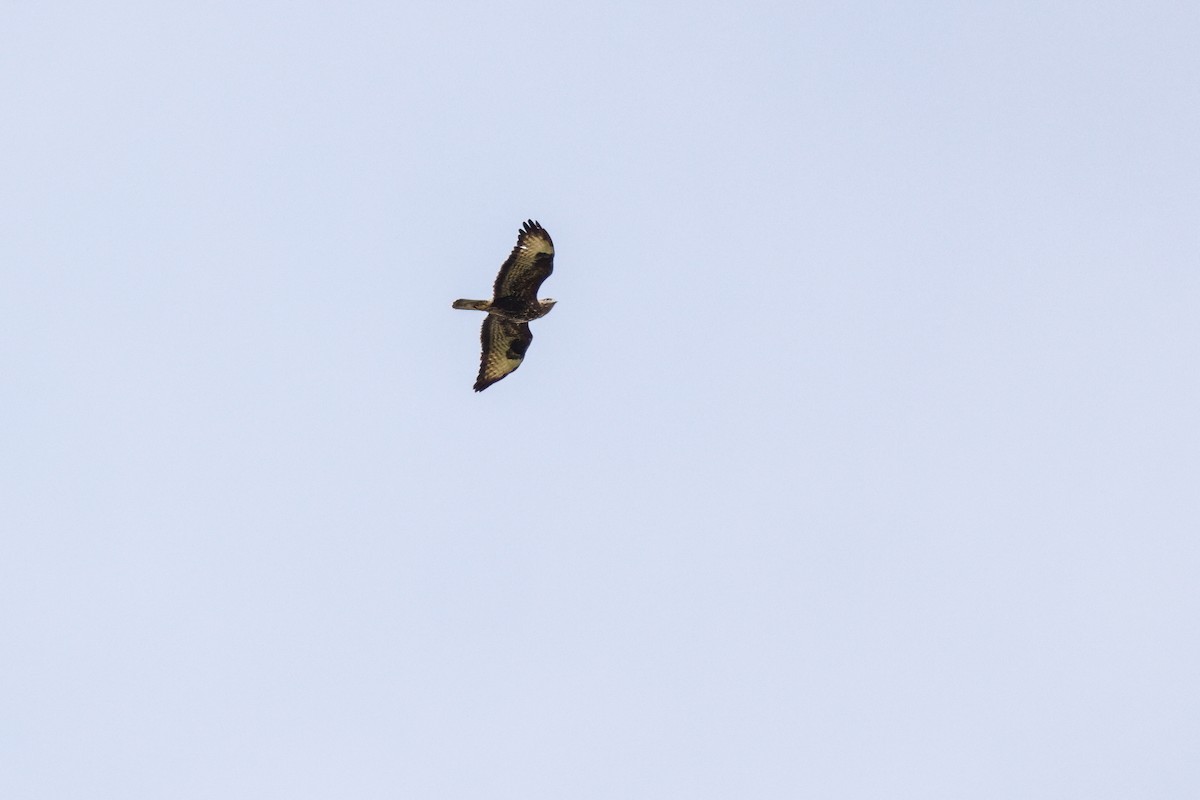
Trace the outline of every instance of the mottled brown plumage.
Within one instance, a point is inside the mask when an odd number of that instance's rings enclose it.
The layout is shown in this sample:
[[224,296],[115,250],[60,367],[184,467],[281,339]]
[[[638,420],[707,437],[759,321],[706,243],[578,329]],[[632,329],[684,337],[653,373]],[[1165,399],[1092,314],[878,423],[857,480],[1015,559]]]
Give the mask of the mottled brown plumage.
[[554,248],[550,236],[538,222],[531,220],[524,223],[513,251],[501,267],[494,284],[492,301],[457,299],[452,306],[458,309],[480,310],[487,312],[481,331],[482,350],[480,368],[474,391],[481,391],[518,368],[533,337],[528,322],[546,315],[557,301],[549,298],[539,300],[536,295],[542,283],[553,271]]
[[479,374],[474,387],[475,392],[481,391],[512,372],[520,366],[526,351],[533,338],[529,323],[516,321],[489,313],[485,318],[481,330],[482,355]]

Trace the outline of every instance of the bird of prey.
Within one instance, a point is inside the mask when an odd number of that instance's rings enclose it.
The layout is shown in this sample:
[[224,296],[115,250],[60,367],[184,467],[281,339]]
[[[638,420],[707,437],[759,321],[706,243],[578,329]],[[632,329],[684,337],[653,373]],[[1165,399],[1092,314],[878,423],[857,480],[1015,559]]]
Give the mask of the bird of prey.
[[550,298],[538,299],[537,293],[542,283],[553,271],[554,247],[550,236],[538,222],[528,219],[519,232],[516,245],[501,267],[494,284],[492,301],[460,299],[453,302],[453,308],[487,312],[481,330],[482,352],[479,373],[473,388],[478,393],[516,370],[521,364],[533,337],[528,323],[549,313],[556,301]]

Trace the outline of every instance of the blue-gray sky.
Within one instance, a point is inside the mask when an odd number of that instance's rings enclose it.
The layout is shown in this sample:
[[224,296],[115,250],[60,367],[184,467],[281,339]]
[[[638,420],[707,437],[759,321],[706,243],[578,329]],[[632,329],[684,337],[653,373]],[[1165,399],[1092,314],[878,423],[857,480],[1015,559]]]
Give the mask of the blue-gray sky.
[[[1188,2],[1088,3],[10,3],[0,14],[0,412],[0,793],[6,798],[1130,798],[1194,798],[1200,790],[1200,375],[1200,8]],[[523,220],[533,217],[554,235],[558,264],[543,293],[558,299],[518,373],[475,395],[480,315],[450,310],[453,298],[485,295]]]

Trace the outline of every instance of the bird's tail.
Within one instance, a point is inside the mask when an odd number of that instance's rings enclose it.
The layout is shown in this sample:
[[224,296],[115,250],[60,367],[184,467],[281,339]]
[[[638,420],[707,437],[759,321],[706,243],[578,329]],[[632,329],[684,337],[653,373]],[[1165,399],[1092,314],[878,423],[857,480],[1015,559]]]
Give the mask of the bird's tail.
[[490,301],[484,300],[478,300],[460,299],[453,302],[452,307],[456,309],[488,311],[491,306]]

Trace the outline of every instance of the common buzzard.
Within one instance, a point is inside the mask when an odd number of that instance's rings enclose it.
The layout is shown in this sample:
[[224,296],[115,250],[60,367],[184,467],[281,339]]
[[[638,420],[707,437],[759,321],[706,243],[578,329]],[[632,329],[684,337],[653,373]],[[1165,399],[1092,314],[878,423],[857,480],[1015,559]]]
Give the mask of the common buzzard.
[[556,301],[549,298],[539,300],[536,295],[542,283],[553,271],[554,247],[550,236],[538,222],[531,220],[524,223],[511,254],[501,267],[495,282],[492,301],[460,299],[453,302],[453,308],[488,312],[481,330],[482,350],[480,369],[473,389],[478,393],[516,370],[521,364],[533,337],[528,323],[549,313]]

